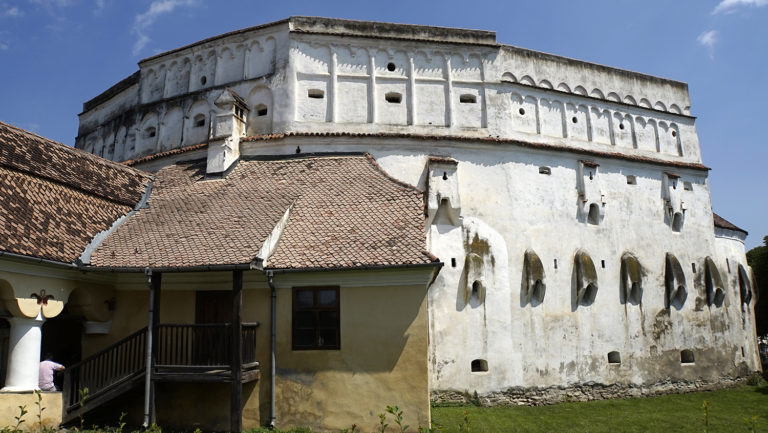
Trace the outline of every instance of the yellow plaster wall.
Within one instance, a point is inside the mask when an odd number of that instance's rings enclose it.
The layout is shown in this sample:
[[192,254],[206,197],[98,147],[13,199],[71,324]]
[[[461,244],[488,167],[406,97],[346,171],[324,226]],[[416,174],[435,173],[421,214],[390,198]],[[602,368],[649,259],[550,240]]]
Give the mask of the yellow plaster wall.
[[[428,390],[428,331],[425,287],[341,287],[340,294],[341,350],[295,351],[291,350],[291,289],[278,289],[278,337],[276,398],[278,427],[307,426],[319,431],[338,430],[351,427],[354,422],[361,431],[374,431],[378,421],[377,415],[388,405],[397,405],[404,411],[405,421],[414,431],[419,426],[428,427],[430,419],[430,410]],[[264,374],[262,380],[266,385],[268,375]]]
[[[278,427],[307,426],[319,431],[338,430],[357,424],[359,431],[373,431],[378,423],[378,415],[389,405],[397,405],[405,412],[405,422],[413,427],[429,425],[428,362],[428,330],[425,286],[395,286],[391,287],[340,287],[341,351],[292,351],[291,346],[291,322],[292,292],[290,288],[278,288],[277,417]],[[229,384],[163,384],[158,391],[158,422],[165,428],[205,426],[204,430],[229,428]],[[269,422],[270,387],[270,291],[266,288],[252,288],[243,290],[243,322],[260,322],[257,338],[257,357],[261,366],[261,379],[243,386],[243,428],[249,429]],[[148,291],[118,290],[110,335],[85,335],[83,343],[84,357],[147,325]],[[164,290],[161,295],[161,322],[194,323],[195,292],[191,290]]]
[[[19,416],[19,406],[26,406],[27,414],[23,417],[24,423],[20,424],[20,428],[25,431],[39,431],[38,417],[37,395],[31,391],[24,393],[0,393],[0,428],[9,427],[14,427],[16,424],[14,417]],[[56,428],[61,424],[62,418],[62,396],[60,392],[41,392],[42,399],[39,407],[44,408],[42,412],[42,423],[44,427]]]
[[117,290],[115,293],[115,309],[112,315],[112,321],[109,334],[87,334],[83,335],[82,343],[83,359],[125,337],[147,325],[148,315],[148,291],[123,291]]

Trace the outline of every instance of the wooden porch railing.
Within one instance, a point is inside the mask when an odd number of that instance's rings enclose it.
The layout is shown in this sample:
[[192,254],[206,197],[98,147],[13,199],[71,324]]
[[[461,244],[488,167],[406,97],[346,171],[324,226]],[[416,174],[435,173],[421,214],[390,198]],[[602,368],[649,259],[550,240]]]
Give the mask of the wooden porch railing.
[[[123,392],[129,381],[140,382],[136,379],[144,376],[146,369],[146,348],[147,328],[145,327],[123,339],[69,367],[65,370],[63,395],[64,407],[67,412],[80,409],[81,391],[88,388],[86,404],[89,408],[97,406],[111,394]],[[161,324],[157,326],[157,333],[154,341],[153,376],[157,379],[162,379],[162,374],[195,373],[202,375],[215,370],[230,370],[231,342],[231,324]],[[243,370],[252,370],[258,366],[256,358],[256,339],[258,323],[243,323],[241,332],[242,356],[241,362]]]
[[144,373],[146,364],[146,344],[147,328],[145,327],[129,336],[67,368],[64,373],[63,396],[63,402],[65,410],[78,406],[82,397],[80,393],[87,389],[88,399],[96,398],[105,390]]

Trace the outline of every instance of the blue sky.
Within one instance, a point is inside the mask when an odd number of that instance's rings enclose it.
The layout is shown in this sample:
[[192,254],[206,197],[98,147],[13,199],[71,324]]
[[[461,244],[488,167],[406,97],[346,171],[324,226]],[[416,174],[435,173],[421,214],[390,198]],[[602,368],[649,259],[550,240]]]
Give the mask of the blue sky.
[[768,121],[758,119],[768,102],[768,0],[693,0],[497,1],[413,0],[347,1],[157,0],[0,0],[0,119],[70,145],[77,133],[77,116],[84,102],[135,71],[140,59],[211,36],[296,15],[308,15],[494,30],[499,42],[688,82],[705,164],[711,167],[710,182],[714,211],[749,232],[747,247],[759,246],[768,232],[768,145],[763,128]]

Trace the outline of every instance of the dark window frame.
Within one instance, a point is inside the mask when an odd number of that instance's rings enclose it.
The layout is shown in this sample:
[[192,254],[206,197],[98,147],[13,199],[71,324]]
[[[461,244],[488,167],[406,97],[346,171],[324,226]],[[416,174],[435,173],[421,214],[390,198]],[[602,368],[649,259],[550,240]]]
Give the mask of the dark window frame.
[[[292,332],[292,350],[341,350],[340,321],[340,290],[339,286],[310,286],[306,287],[292,287],[292,310],[291,324]],[[314,313],[315,317],[313,329],[314,331],[314,340],[312,345],[297,345],[296,331],[298,330],[297,325],[297,312],[309,312]],[[336,312],[336,319],[334,327],[321,328],[318,323],[319,321],[318,317],[321,312],[330,312]],[[297,293],[300,291],[312,291],[313,295],[313,305],[310,307],[299,307],[297,304]],[[320,305],[318,298],[320,292],[330,290],[335,291],[335,304],[326,306]],[[333,329],[335,328],[336,334],[336,344],[320,344],[320,331]]]

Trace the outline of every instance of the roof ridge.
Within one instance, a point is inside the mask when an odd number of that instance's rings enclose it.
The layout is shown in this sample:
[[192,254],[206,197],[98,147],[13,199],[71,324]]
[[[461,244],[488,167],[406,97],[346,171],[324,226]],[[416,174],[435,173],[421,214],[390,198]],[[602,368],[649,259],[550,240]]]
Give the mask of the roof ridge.
[[0,127],[5,127],[16,132],[44,142],[46,144],[56,146],[67,152],[75,152],[88,158],[92,161],[99,164],[106,165],[119,170],[127,171],[142,175],[147,177],[151,177],[151,174],[135,168],[113,161],[107,159],[63,143],[51,139],[40,135],[36,133],[8,123],[0,121]]

